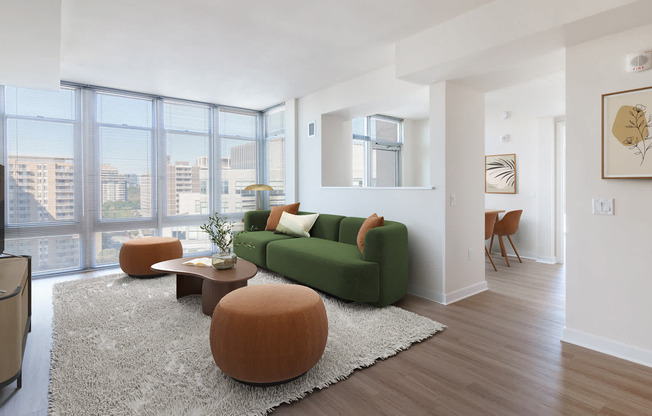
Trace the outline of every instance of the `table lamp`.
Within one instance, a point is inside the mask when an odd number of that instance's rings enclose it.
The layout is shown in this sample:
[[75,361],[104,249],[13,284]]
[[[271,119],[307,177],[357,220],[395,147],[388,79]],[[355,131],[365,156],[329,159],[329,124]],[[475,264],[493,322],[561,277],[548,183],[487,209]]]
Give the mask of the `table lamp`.
[[246,191],[256,191],[257,197],[257,210],[260,210],[260,192],[258,191],[270,191],[274,189],[271,186],[263,184],[252,184],[243,189]]

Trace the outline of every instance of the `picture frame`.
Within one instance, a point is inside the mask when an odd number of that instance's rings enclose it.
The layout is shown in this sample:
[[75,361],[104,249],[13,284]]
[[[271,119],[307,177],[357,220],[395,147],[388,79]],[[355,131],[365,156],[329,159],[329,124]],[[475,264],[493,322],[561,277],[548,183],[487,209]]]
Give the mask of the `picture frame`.
[[515,154],[500,154],[498,155],[485,155],[485,193],[494,194],[516,194],[516,173]]
[[633,179],[652,178],[652,86],[643,88],[621,91],[602,95],[602,164],[601,175],[602,179]]

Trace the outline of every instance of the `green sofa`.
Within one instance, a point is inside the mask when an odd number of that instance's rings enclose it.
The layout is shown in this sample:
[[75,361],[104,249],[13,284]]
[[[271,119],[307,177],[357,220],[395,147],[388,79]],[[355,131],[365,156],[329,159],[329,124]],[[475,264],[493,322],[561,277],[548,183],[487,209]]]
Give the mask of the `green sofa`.
[[[360,252],[356,242],[358,232],[365,218],[320,214],[310,232],[312,238],[299,238],[267,231],[249,231],[237,234],[235,252],[240,257],[308,286],[347,300],[363,302],[376,306],[384,306],[397,302],[407,293],[408,277],[408,242],[406,225],[392,221],[384,221],[386,225],[368,230],[364,242],[364,253]],[[270,210],[246,211],[244,218],[245,230],[264,230]],[[250,243],[246,247],[237,243]],[[299,214],[311,214],[308,212],[299,212]]]

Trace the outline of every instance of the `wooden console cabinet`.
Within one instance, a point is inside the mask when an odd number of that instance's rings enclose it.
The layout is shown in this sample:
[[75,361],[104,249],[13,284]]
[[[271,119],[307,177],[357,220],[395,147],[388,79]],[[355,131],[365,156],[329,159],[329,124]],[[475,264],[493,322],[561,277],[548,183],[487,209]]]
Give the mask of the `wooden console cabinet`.
[[27,335],[31,330],[31,299],[32,295],[31,268],[31,257],[21,257],[2,255],[0,259],[0,389],[17,380],[17,388],[22,388],[22,362],[26,343]]

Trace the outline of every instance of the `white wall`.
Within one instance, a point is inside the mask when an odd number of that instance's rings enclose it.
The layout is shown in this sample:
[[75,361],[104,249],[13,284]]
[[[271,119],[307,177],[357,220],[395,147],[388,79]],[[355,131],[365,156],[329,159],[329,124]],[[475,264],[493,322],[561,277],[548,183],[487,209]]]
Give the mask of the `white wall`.
[[5,1],[1,3],[0,24],[0,38],[3,39],[0,49],[2,56],[2,62],[0,66],[0,85],[10,85],[31,88],[58,90],[60,85],[60,51],[61,29],[61,0],[31,0],[27,1]]
[[351,120],[346,120],[340,117],[332,115],[321,115],[321,146],[322,178],[321,182],[322,186],[351,186],[353,181],[352,166],[352,124]]
[[402,185],[409,187],[425,186],[430,183],[429,177],[430,173],[429,146],[430,136],[428,119],[404,119],[404,144],[402,148]]
[[[420,87],[395,79],[393,68],[380,70],[309,95],[298,100],[298,155],[299,199],[302,210],[351,216],[366,217],[376,212],[388,219],[404,223],[408,229],[410,271],[409,292],[443,303],[450,302],[481,290],[484,284],[484,258],[482,254],[482,165],[483,115],[478,119],[469,118],[467,113],[468,99],[477,100],[477,105],[471,103],[470,107],[481,114],[484,106],[483,94],[444,83],[431,86],[431,97],[436,96],[436,104],[430,108],[429,183],[434,189],[384,189],[336,188],[322,187],[322,173],[339,167],[323,165],[325,161],[321,154],[325,137],[322,115],[346,108],[354,108],[359,113],[363,107],[366,114],[383,113]],[[473,151],[461,160],[447,160],[447,132],[461,143],[472,135]],[[465,171],[449,184],[460,196],[459,206],[451,213],[446,210],[446,164]],[[446,235],[454,236],[450,243],[456,249],[459,244],[463,265],[455,266],[456,257],[445,259]],[[447,215],[453,220],[473,225],[478,220],[477,234],[456,230],[456,223],[451,224],[451,230],[446,234]],[[307,137],[306,126],[312,120],[318,120],[315,138]],[[467,200],[463,194],[470,182],[477,195]],[[478,218],[469,220],[465,212],[477,210]],[[474,256],[471,261],[467,260],[467,248],[472,248]],[[451,106],[455,111],[447,114],[447,106]],[[445,276],[446,269],[451,271],[451,276]],[[453,146],[457,153],[463,148]]]
[[[483,243],[484,239],[484,182],[483,178],[484,166],[484,93],[449,82],[443,82],[431,87],[431,102],[436,102],[442,94],[445,101],[445,125],[443,129],[435,123],[431,125],[432,138],[445,139],[445,150],[444,154],[431,155],[433,163],[442,164],[445,168],[445,272],[445,290],[447,303],[487,289],[485,278],[484,253]],[[432,114],[441,111],[438,106],[431,108]]]
[[[567,236],[567,312],[564,340],[652,366],[652,275],[650,261],[650,243],[652,239],[652,227],[649,220],[649,209],[652,205],[652,180],[601,179],[601,94],[652,86],[652,71],[629,73],[624,72],[626,54],[651,48],[652,25],[643,27],[567,48]],[[593,197],[615,198],[615,216],[595,216],[591,214],[591,201]]]

